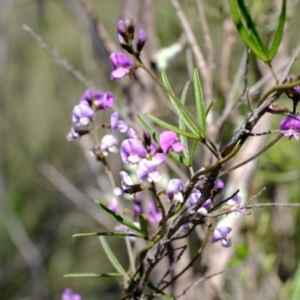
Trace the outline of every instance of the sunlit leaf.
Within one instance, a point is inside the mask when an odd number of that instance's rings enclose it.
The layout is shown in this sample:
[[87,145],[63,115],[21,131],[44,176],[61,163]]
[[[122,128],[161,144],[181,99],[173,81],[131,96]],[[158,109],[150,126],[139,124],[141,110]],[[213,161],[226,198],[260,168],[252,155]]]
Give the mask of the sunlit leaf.
[[145,236],[146,240],[148,237],[148,224],[144,217],[141,215],[138,216],[140,226],[144,236]]
[[151,126],[142,116],[138,115],[137,116],[142,125],[149,133],[154,140],[154,141],[159,142],[159,136],[154,130]]
[[267,55],[265,50],[262,50],[260,45],[258,44],[257,40],[254,39],[253,35],[251,36],[247,28],[244,26],[240,17],[239,6],[238,8],[237,0],[229,0],[230,2],[231,12],[233,19],[234,22],[241,37],[246,44],[255,55],[261,59],[265,61],[268,61]]
[[[180,135],[180,140],[185,146],[183,150],[183,153],[186,160],[188,161],[190,160],[189,153],[189,148],[188,141],[186,137],[182,135]],[[181,96],[180,100],[183,105],[185,105],[185,102],[188,89],[189,85],[190,82],[188,81],[185,85],[183,90]],[[179,116],[179,127],[180,129],[185,130],[185,126],[183,121]]]
[[169,154],[172,158],[185,165],[186,166],[190,166],[190,164],[188,160],[186,158],[179,154],[174,152],[170,152]]
[[166,72],[162,72],[162,79],[165,86],[168,91],[169,91],[168,96],[177,113],[188,129],[196,135],[197,135],[199,131],[199,127],[197,122],[193,115],[189,112],[186,108],[175,96],[172,90],[171,89],[168,79],[165,73]]
[[130,237],[141,238],[145,238],[144,235],[134,234],[135,233],[121,232],[92,232],[90,233],[79,233],[75,234],[72,236],[73,238],[78,237],[86,237],[103,236],[107,236],[122,237],[126,237],[126,236]]
[[245,4],[244,0],[237,0],[238,2],[239,8],[244,19],[246,23],[249,34],[253,39],[259,47],[262,52],[266,54],[266,50],[264,45],[259,34],[253,21],[246,5]]
[[121,277],[125,276],[123,274],[115,273],[99,273],[101,274],[93,273],[73,273],[71,274],[66,274],[62,277],[68,278],[72,277],[73,278],[92,278],[109,277]]
[[206,109],[205,114],[205,116],[206,118],[209,113],[211,109],[215,103],[217,101],[213,100],[208,106]]
[[100,236],[99,239],[105,253],[107,257],[118,273],[123,274],[125,274],[126,273],[122,266],[110,248],[106,240],[103,236]]
[[102,209],[110,216],[116,220],[121,223],[125,226],[130,228],[140,233],[142,233],[141,229],[132,222],[115,213],[109,209],[104,205],[98,201],[96,200],[95,199],[95,203]]
[[164,292],[158,288],[154,286],[151,282],[147,281],[146,283],[146,287],[147,286],[151,289],[155,291],[157,293],[161,295],[166,299],[175,299],[172,296]]
[[272,43],[270,49],[268,53],[268,60],[271,61],[274,57],[276,54],[282,39],[283,34],[284,30],[284,26],[286,18],[286,0],[283,0],[281,9],[281,13],[280,13],[278,26],[274,35]]
[[195,100],[197,116],[199,124],[205,134],[206,129],[205,110],[205,105],[203,97],[202,89],[200,80],[199,75],[198,69],[195,68],[194,73],[194,88]]
[[146,114],[146,116],[154,122],[161,126],[162,127],[175,132],[178,134],[183,135],[190,138],[198,140],[201,138],[194,134],[183,130],[175,126],[165,122],[160,119],[157,118],[149,114]]

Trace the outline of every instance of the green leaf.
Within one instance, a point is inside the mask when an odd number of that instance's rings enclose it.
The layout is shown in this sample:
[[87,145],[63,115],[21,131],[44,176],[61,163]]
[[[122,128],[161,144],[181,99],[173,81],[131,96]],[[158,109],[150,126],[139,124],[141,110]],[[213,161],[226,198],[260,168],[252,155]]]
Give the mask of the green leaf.
[[107,214],[116,220],[121,223],[125,226],[130,228],[140,233],[142,233],[141,229],[133,223],[130,221],[115,213],[109,209],[104,205],[98,201],[96,199],[95,201],[96,205],[103,209]]
[[162,79],[165,86],[168,91],[168,96],[177,113],[182,120],[189,129],[196,135],[197,135],[200,129],[196,120],[193,116],[179,100],[175,97],[173,92],[171,89],[169,82],[165,73],[166,72],[162,72]]
[[[189,148],[188,141],[186,137],[182,135],[180,135],[179,138],[180,138],[180,142],[184,144],[185,146],[183,149],[183,154],[186,160],[189,161],[190,161],[189,152]],[[182,105],[185,105],[185,102],[188,89],[189,85],[190,82],[188,81],[185,85],[181,95],[180,102],[181,100]],[[185,130],[185,126],[183,121],[180,117],[179,120],[179,128],[183,130]]]
[[147,286],[151,289],[155,291],[157,293],[161,295],[166,299],[175,299],[172,296],[164,292],[158,288],[154,286],[151,282],[147,281],[146,283],[146,287]]
[[213,100],[208,106],[205,112],[205,116],[206,118],[209,113],[211,109],[215,103],[217,101]]
[[73,235],[72,238],[79,237],[86,237],[103,236],[108,236],[123,237],[127,237],[125,236],[131,237],[142,238],[146,238],[144,237],[146,236],[137,234],[125,232],[92,232],[90,233],[78,233]]
[[163,127],[167,129],[175,132],[181,135],[183,135],[190,138],[198,140],[202,138],[194,134],[183,130],[175,126],[165,122],[149,114],[146,114],[146,116],[154,122]]
[[293,288],[291,292],[290,299],[291,300],[297,300],[299,299],[300,291],[300,263],[299,261],[298,265],[295,276],[294,275],[293,284]]
[[253,36],[254,35],[250,36],[248,31],[243,24],[240,17],[239,9],[237,4],[237,0],[230,0],[231,12],[234,22],[241,37],[246,44],[256,56],[265,61],[268,61],[267,55],[265,51],[262,50],[260,46],[254,38]]
[[102,246],[109,260],[116,270],[121,274],[125,274],[126,273],[122,266],[119,262],[118,260],[110,248],[104,237],[100,236],[99,239]]
[[188,163],[189,163],[189,166],[192,165],[192,161],[194,156],[195,150],[198,142],[195,140],[193,140],[192,143],[190,150],[190,151],[189,155],[190,159]]
[[205,105],[204,101],[203,96],[199,74],[198,70],[195,67],[194,72],[194,87],[195,99],[197,115],[198,120],[199,124],[205,134],[206,129],[205,110]]
[[123,274],[115,273],[99,273],[101,274],[93,273],[74,273],[72,274],[66,274],[62,277],[68,278],[72,277],[73,278],[91,278],[108,277],[121,277],[125,276]]
[[256,29],[255,25],[247,8],[243,0],[238,0],[238,4],[241,12],[246,22],[247,28],[250,34],[250,35],[259,47],[261,51],[267,54],[266,51],[265,47],[263,44],[259,34]]
[[148,224],[144,217],[142,215],[138,215],[139,223],[142,230],[143,234],[144,235],[147,240],[148,238]]
[[177,153],[173,152],[170,152],[169,155],[174,159],[188,167],[189,165],[190,167],[190,164],[188,160],[189,159],[187,159],[181,155]]
[[270,49],[268,53],[268,61],[271,61],[274,57],[276,54],[282,39],[283,34],[284,30],[284,26],[286,18],[286,0],[283,0],[282,4],[281,11],[279,18],[279,23],[272,42]]
[[156,142],[159,142],[159,136],[150,125],[142,116],[138,115],[137,116],[142,125],[149,133]]

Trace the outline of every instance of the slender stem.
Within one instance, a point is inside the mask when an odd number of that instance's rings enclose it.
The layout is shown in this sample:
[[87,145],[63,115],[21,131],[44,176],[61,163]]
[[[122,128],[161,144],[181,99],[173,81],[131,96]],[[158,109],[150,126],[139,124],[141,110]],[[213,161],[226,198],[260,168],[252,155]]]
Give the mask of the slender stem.
[[[125,237],[125,243],[128,255],[130,266],[133,273],[136,271],[135,266],[133,254],[133,250],[131,246],[129,236]],[[101,161],[103,164],[105,168],[105,172],[109,180],[111,186],[113,190],[116,188],[115,180],[111,171],[108,163],[105,157],[103,156],[102,155]],[[93,134],[95,141],[97,147],[100,147],[100,140],[98,135],[96,123],[95,119],[92,120]],[[117,206],[120,216],[123,217],[123,211],[119,200],[117,196]],[[124,279],[124,284],[126,287],[126,283]]]
[[211,228],[211,224],[210,224],[204,239],[203,243],[199,249],[196,254],[192,259],[188,265],[180,272],[175,276],[173,277],[171,281],[165,284],[161,289],[162,290],[169,286],[175,281],[184,273],[190,268],[202,253],[204,248],[206,245],[210,234]]
[[161,234],[160,232],[161,238],[166,232],[166,212],[163,204],[160,198],[157,193],[156,189],[155,184],[153,181],[151,184],[152,185],[152,189],[154,194],[154,196],[157,202],[162,214],[161,227],[162,227]]
[[235,166],[228,169],[220,173],[220,176],[230,172],[248,163],[259,156],[265,152],[269,149],[283,137],[284,135],[285,134],[281,133],[271,142],[265,147],[257,153],[241,163],[236,165]]
[[272,65],[271,61],[270,61],[267,63],[271,70],[273,76],[276,82],[277,85],[278,83],[278,79]]

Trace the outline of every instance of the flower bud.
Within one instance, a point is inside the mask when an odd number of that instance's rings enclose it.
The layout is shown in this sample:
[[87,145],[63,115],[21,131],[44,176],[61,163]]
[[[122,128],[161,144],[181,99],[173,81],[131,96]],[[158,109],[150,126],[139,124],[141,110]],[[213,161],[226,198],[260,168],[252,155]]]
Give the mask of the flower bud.
[[137,44],[137,51],[140,53],[143,48],[146,41],[146,34],[143,28],[142,27],[139,31],[138,39]]

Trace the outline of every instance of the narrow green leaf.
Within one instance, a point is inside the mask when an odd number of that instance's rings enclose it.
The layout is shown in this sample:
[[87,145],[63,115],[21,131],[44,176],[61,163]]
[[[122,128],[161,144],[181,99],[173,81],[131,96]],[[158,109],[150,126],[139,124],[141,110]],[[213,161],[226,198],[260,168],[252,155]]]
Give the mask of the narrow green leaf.
[[228,0],[230,1],[231,11],[231,15],[232,13],[233,20],[242,39],[255,55],[264,61],[268,61],[267,55],[260,47],[254,39],[253,36],[250,36],[248,31],[243,24],[240,17],[239,9],[237,5],[237,0]]
[[268,61],[272,61],[272,60],[276,54],[282,39],[283,34],[284,30],[284,26],[286,18],[286,0],[283,0],[281,9],[281,13],[280,13],[278,26],[274,35],[272,43],[270,49],[268,53]]
[[193,139],[192,144],[190,148],[190,154],[189,152],[190,161],[188,162],[190,166],[191,164],[192,166],[192,162],[194,155],[195,151],[198,141],[194,140]]
[[[189,161],[190,161],[189,152],[189,148],[188,141],[186,137],[182,135],[180,135],[179,138],[180,138],[180,142],[184,144],[185,146],[183,149],[183,154],[186,160]],[[182,105],[185,105],[185,102],[188,89],[189,85],[190,82],[188,81],[185,85],[181,95],[180,102],[181,100]],[[183,130],[185,130],[185,126],[183,121],[179,116],[179,128]]]
[[162,127],[175,132],[181,135],[183,135],[190,138],[198,140],[202,138],[192,133],[182,130],[179,128],[175,126],[165,122],[149,114],[146,114],[146,116],[154,122],[161,126]]
[[290,296],[290,300],[297,300],[299,299],[300,291],[300,263],[299,261],[298,266],[296,271],[296,275],[295,273],[293,281],[293,287]]
[[125,226],[130,228],[140,233],[142,233],[141,229],[133,223],[130,221],[115,213],[109,209],[104,205],[98,201],[96,199],[95,201],[96,205],[103,209],[107,214],[116,220],[121,223]]
[[157,293],[161,295],[166,299],[175,299],[172,296],[164,292],[158,288],[154,286],[151,282],[147,281],[146,283],[146,287],[147,286],[151,289],[155,291]]
[[[175,95],[172,89],[168,79],[165,71],[162,71],[162,77],[163,83],[166,88],[170,93],[174,98],[175,96]],[[168,96],[170,96],[169,94]]]
[[208,106],[205,112],[205,116],[206,118],[209,113],[211,109],[215,103],[217,101],[213,100]]
[[[198,134],[199,130],[200,130],[199,125],[194,117],[186,108],[174,95],[173,91],[169,89],[171,89],[169,82],[165,73],[166,72],[162,72],[162,79],[165,86],[168,91],[169,91],[168,96],[177,113],[182,120],[189,129],[196,135]],[[202,137],[204,137],[203,133],[202,132]]]
[[186,158],[179,154],[174,152],[170,152],[169,155],[174,159],[186,166],[188,166],[186,167],[190,166],[190,164],[188,160]]
[[197,68],[195,68],[194,71],[194,90],[196,107],[198,122],[200,126],[204,132],[205,134],[206,129],[205,110],[205,105],[204,101],[203,96],[200,79],[199,77],[199,73]]
[[122,266],[119,262],[118,260],[110,248],[106,240],[103,236],[100,236],[99,239],[102,246],[109,260],[116,270],[121,274],[125,274],[126,273]]
[[154,141],[159,142],[159,136],[150,125],[142,116],[138,115],[137,116],[143,127],[147,130],[154,140]]
[[132,233],[124,232],[92,232],[90,233],[81,233],[75,234],[71,237],[73,238],[78,237],[86,237],[103,236],[107,236],[122,237],[129,236],[127,237],[144,238],[146,237],[143,235],[136,234]]
[[262,52],[266,55],[267,53],[264,45],[257,30],[249,12],[243,0],[237,0],[241,12],[246,22],[247,28],[250,34],[250,35],[259,47]]
[[99,273],[101,274],[93,273],[74,273],[72,274],[66,274],[62,277],[68,278],[72,277],[73,278],[92,278],[109,277],[121,277],[125,276],[123,274],[115,273]]
[[142,230],[143,234],[144,235],[147,240],[148,238],[148,224],[144,217],[142,215],[138,215],[139,223]]

